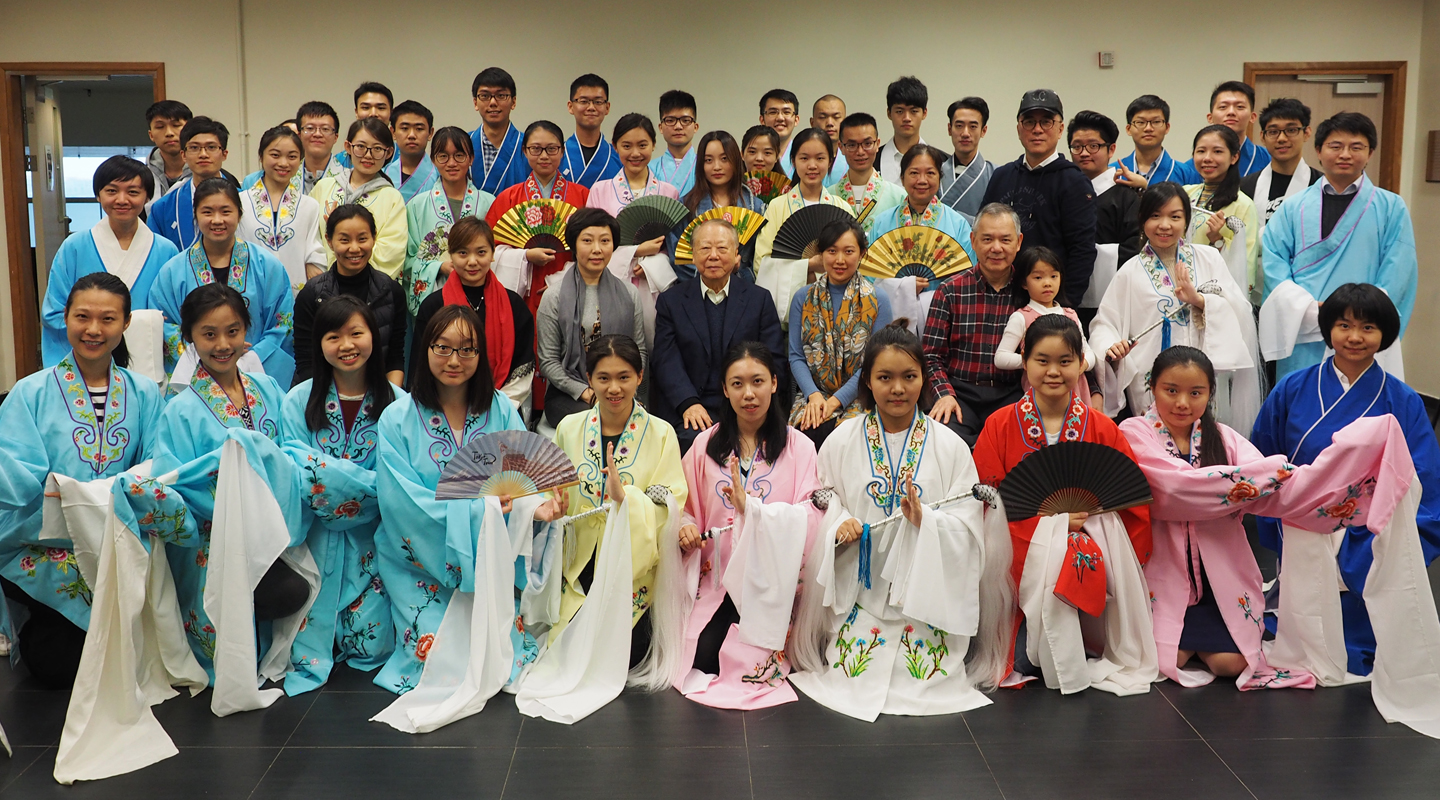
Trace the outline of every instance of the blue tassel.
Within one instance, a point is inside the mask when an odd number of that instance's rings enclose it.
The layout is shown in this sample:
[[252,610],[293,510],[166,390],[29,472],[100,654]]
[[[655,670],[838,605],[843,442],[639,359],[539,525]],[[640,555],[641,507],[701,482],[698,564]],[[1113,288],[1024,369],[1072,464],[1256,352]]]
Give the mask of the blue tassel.
[[867,590],[872,588],[871,581],[871,529],[869,524],[863,524],[859,544],[860,548],[858,576]]
[[1172,343],[1171,334],[1171,323],[1168,317],[1163,320],[1162,329],[1162,351],[1170,348]]

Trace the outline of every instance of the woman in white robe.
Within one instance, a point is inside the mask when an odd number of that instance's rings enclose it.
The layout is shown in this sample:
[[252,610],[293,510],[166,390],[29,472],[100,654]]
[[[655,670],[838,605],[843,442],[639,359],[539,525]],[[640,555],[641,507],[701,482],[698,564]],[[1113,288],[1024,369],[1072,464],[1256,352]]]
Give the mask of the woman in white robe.
[[263,170],[260,179],[241,194],[242,210],[237,238],[265,248],[284,265],[292,295],[298,293],[308,279],[325,271],[328,265],[321,237],[321,204],[303,192],[302,168],[304,149],[299,135],[284,125],[267,130],[260,138],[259,156]]

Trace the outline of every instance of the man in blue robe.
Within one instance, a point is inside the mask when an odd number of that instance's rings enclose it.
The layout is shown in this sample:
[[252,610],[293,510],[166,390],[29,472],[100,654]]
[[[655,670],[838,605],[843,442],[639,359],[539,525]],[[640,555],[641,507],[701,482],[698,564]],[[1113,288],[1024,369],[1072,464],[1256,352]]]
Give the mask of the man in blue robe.
[[169,240],[180,252],[196,242],[199,235],[195,225],[193,205],[193,188],[205,179],[221,175],[228,152],[228,129],[220,122],[201,115],[187,122],[180,135],[181,146],[191,173],[190,179],[176,185],[165,195],[150,205],[147,225],[153,233]]
[[567,180],[591,188],[595,183],[611,179],[621,171],[621,162],[611,143],[605,139],[600,128],[609,112],[608,83],[598,75],[588,73],[575,79],[571,85],[567,109],[575,120],[575,131],[566,141],[560,172]]
[[[1187,180],[1181,162],[1176,161],[1164,148],[1164,141],[1170,130],[1170,105],[1157,95],[1142,95],[1131,102],[1126,111],[1126,132],[1132,139],[1135,149],[1131,154],[1120,159],[1113,165],[1125,167],[1115,181],[1122,185],[1141,188],[1148,184],[1169,181],[1185,184]],[[1135,181],[1126,171],[1143,180],[1143,183]]]
[[432,111],[414,100],[406,100],[395,107],[391,116],[396,148],[395,155],[383,171],[407,202],[419,194],[428,192],[438,180],[439,175],[427,152],[428,145],[435,130]]
[[659,101],[659,132],[665,143],[665,149],[654,156],[649,165],[651,175],[658,180],[674,186],[682,198],[693,188],[697,157],[693,140],[699,128],[697,104],[692,94],[681,90],[669,90],[662,94]]
[[488,67],[477,74],[472,84],[472,97],[475,109],[482,116],[482,125],[471,132],[475,156],[471,169],[471,180],[478,188],[493,195],[528,179],[530,167],[522,151],[522,135],[509,120],[516,103],[516,86],[513,78],[506,70],[496,67]]

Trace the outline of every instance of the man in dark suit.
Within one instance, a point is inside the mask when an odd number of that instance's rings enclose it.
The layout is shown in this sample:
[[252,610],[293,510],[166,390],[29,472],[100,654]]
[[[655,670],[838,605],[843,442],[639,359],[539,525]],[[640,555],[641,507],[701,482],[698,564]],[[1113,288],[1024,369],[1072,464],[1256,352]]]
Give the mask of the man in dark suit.
[[[785,341],[771,293],[734,274],[740,262],[740,247],[736,230],[725,220],[710,220],[695,228],[692,240],[697,276],[676,284],[660,295],[656,304],[654,351],[651,360],[652,410],[674,425],[684,453],[698,433],[713,425],[723,402],[721,368],[728,349],[743,341],[760,341],[771,351],[783,374],[786,361]],[[786,374],[781,375],[782,388],[786,383]]]

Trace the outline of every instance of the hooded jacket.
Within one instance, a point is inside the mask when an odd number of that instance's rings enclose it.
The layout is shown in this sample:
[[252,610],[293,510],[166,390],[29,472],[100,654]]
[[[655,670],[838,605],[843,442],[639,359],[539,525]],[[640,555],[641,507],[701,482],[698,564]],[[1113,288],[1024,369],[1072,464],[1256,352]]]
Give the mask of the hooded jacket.
[[1015,161],[997,167],[986,189],[981,207],[997,201],[1011,206],[1020,217],[1023,236],[1022,249],[1042,245],[1056,252],[1062,262],[1064,297],[1068,306],[1078,307],[1088,288],[1096,255],[1096,213],[1092,183],[1077,166],[1062,156],[1034,170],[1028,169],[1023,156]]

